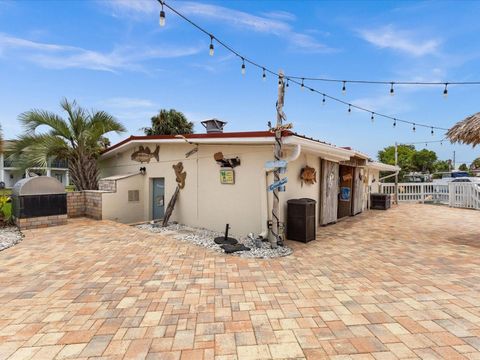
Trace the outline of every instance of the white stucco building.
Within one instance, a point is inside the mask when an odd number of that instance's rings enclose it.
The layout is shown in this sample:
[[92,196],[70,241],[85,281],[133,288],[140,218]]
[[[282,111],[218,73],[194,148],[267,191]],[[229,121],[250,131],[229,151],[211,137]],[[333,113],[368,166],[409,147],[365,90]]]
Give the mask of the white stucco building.
[[[251,132],[209,133],[187,135],[183,138],[171,136],[132,136],[104,151],[100,159],[102,178],[100,189],[106,191],[102,196],[102,218],[127,223],[134,223],[162,218],[168,203],[177,186],[176,175],[172,166],[181,162],[186,175],[184,187],[181,191],[171,219],[188,225],[223,231],[227,222],[235,234],[260,233],[266,231],[268,222],[271,218],[272,192],[267,189],[274,181],[271,169],[266,168],[266,162],[273,160],[274,134],[269,131]],[[325,225],[336,221],[345,216],[352,216],[367,209],[370,190],[379,181],[379,171],[396,171],[395,167],[369,161],[368,156],[352,149],[338,147],[287,131],[283,139],[285,152],[284,157],[289,160],[286,172],[282,176],[288,179],[285,191],[280,193],[281,208],[280,215],[285,222],[287,199],[310,198],[316,201],[316,226]],[[316,169],[316,183],[306,183],[300,176],[306,166]],[[218,161],[220,152],[226,162]],[[237,165],[229,168],[229,162]]]

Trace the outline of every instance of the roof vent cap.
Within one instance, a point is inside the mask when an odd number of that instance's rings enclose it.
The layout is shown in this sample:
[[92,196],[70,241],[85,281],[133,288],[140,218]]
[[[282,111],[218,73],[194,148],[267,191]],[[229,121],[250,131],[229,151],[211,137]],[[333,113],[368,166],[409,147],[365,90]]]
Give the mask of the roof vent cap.
[[228,123],[223,121],[213,118],[215,119],[206,120],[201,122],[201,123],[205,128],[207,133],[223,133],[223,128]]

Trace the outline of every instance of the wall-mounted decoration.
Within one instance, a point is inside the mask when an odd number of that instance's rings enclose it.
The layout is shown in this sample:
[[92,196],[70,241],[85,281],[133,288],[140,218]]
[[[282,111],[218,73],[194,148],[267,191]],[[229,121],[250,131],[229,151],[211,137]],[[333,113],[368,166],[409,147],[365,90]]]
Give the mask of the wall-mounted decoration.
[[183,189],[185,185],[186,174],[187,173],[183,171],[183,164],[184,163],[180,162],[175,165],[172,165],[173,168],[175,172],[176,177],[176,181],[180,189]]
[[342,180],[344,181],[348,181],[352,179],[352,174],[350,173],[347,174],[342,176]]
[[218,152],[214,154],[214,158],[217,163],[222,167],[228,167],[233,168],[240,165],[241,163],[239,158],[238,157],[232,158],[225,158],[222,152]]
[[220,172],[220,180],[221,184],[235,184],[235,173],[233,169],[221,169]]
[[135,161],[143,163],[149,163],[151,158],[155,158],[158,163],[159,159],[159,147],[157,144],[155,151],[151,152],[150,148],[147,146],[148,147],[139,146],[139,149],[133,153],[132,152],[131,158],[134,162]]
[[301,169],[300,177],[302,185],[303,187],[303,183],[309,184],[311,185],[316,183],[316,171],[314,168],[310,167],[308,165]]
[[350,201],[351,191],[352,190],[348,187],[341,187],[340,190],[340,201]]

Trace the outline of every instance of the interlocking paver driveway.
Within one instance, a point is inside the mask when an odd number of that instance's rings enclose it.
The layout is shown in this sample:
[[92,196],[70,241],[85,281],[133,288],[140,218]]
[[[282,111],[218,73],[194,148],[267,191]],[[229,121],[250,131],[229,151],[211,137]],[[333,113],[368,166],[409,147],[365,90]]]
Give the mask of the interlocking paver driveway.
[[28,231],[23,242],[0,253],[0,359],[19,359],[81,358],[98,359],[212,359],[325,358],[384,359],[411,358],[480,359],[480,212],[425,205],[402,205],[386,212],[370,212],[319,230],[318,240],[307,244],[289,242],[296,249],[292,256],[274,260],[254,260],[228,256],[123,225],[105,221],[73,220],[66,226]]

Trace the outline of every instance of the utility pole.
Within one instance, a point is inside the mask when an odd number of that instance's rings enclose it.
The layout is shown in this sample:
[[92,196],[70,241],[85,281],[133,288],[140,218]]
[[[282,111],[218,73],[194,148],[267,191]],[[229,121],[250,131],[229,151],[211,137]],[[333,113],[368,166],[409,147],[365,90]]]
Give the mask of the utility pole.
[[[278,97],[276,107],[277,117],[277,121],[275,129],[275,138],[274,155],[275,161],[279,161],[282,157],[282,135],[283,129],[282,124],[284,116],[283,109],[284,103],[285,87],[283,70],[279,72],[278,87]],[[280,231],[282,229],[279,212],[279,193],[281,189],[277,187],[273,191],[272,218],[272,224],[271,233],[269,237],[271,248],[275,248],[279,245],[283,246],[283,240]],[[281,168],[275,168],[274,173],[274,181],[276,182],[280,181]]]
[[[398,205],[398,171],[396,171],[395,176],[395,204]],[[399,143],[395,142],[395,165],[397,168],[398,164],[398,144]]]

